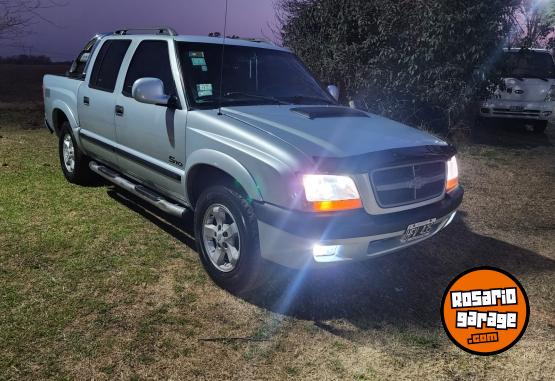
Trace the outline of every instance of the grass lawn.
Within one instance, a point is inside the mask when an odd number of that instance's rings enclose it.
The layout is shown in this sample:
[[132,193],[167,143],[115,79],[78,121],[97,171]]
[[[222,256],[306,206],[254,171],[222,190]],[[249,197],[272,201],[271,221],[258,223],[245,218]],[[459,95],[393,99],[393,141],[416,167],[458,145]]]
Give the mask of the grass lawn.
[[[204,273],[194,249],[190,218],[179,222],[108,186],[78,187],[66,182],[58,165],[56,138],[40,127],[42,110],[31,104],[1,104],[0,109],[0,380],[21,379],[319,379],[373,380],[418,378],[433,379],[549,379],[555,374],[555,207],[553,187],[555,180],[555,134],[538,137],[519,131],[496,130],[480,137],[460,153],[462,181],[467,193],[456,221],[442,233],[419,246],[358,265],[309,274],[289,273],[260,292],[240,299],[216,287]],[[443,290],[455,275],[475,265],[494,265],[517,275],[530,297],[531,320],[523,339],[509,351],[493,357],[478,357],[463,352],[448,340],[441,325],[439,306]],[[259,340],[203,340],[223,337],[247,337]]]

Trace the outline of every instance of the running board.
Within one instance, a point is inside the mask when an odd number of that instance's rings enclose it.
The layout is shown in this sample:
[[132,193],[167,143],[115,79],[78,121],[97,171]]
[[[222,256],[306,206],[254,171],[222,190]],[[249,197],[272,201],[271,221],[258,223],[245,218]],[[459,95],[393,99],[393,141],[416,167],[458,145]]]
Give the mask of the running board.
[[97,174],[117,186],[122,188],[163,211],[174,216],[181,218],[187,213],[188,209],[177,204],[168,201],[162,196],[150,189],[138,184],[136,184],[123,177],[118,173],[104,166],[100,165],[93,161],[92,160],[89,164],[90,169]]

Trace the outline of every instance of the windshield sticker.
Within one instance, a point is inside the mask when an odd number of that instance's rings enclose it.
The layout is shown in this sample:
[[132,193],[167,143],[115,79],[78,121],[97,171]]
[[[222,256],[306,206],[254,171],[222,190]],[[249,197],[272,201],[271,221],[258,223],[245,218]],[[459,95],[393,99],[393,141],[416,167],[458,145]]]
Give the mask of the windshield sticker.
[[200,66],[202,71],[207,71],[207,65],[206,61],[204,57],[204,52],[189,52],[189,56],[191,60],[192,65],[195,66]]
[[204,58],[202,57],[191,57],[191,59],[193,66],[206,66],[206,62]]
[[197,91],[198,97],[202,97],[211,96],[213,95],[213,89],[212,84],[197,84]]

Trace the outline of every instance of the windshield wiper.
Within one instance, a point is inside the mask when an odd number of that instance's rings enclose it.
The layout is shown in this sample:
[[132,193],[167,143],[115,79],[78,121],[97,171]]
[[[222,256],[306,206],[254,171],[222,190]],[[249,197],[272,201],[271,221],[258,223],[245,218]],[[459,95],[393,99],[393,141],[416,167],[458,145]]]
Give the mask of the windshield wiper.
[[288,104],[288,103],[281,100],[275,97],[267,96],[263,96],[249,93],[234,91],[236,92],[229,92],[224,94],[225,97],[242,96],[250,98],[257,99],[274,102],[274,103],[283,105]]
[[328,99],[320,97],[319,97],[299,95],[297,96],[288,97],[287,99],[291,99],[291,101],[295,104],[301,104],[307,101],[314,101],[323,102],[326,104],[331,105],[335,104],[335,103]]

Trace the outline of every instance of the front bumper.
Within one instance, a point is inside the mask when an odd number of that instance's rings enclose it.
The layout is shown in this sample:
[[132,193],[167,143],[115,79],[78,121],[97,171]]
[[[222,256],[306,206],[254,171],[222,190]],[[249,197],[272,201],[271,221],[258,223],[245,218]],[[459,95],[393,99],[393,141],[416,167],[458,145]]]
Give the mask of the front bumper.
[[546,101],[532,102],[514,101],[497,99],[493,99],[483,103],[480,108],[480,116],[486,118],[520,119],[537,120],[552,120],[555,106],[555,102],[544,102]]
[[[288,267],[299,268],[321,264],[365,259],[393,252],[417,243],[429,238],[447,226],[455,216],[456,210],[462,201],[464,191],[459,187],[439,202],[414,209],[395,213],[379,215],[370,215],[364,209],[346,212],[320,214],[286,210],[271,204],[254,202],[254,207],[258,220],[261,254],[265,259]],[[429,235],[406,243],[401,240],[407,227],[411,224],[432,219],[437,219]],[[314,245],[337,246],[337,251],[333,255],[313,256]]]

